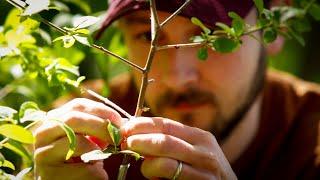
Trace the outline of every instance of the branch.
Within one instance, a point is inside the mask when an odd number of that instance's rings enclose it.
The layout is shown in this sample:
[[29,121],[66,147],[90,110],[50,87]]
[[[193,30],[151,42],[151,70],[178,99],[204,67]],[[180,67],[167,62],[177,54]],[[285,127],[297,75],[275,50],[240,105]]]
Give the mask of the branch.
[[133,118],[130,114],[114,103],[107,98],[104,97],[91,90],[89,90],[85,89],[86,92],[96,98],[102,101],[106,104],[110,106],[114,109],[118,111],[127,117],[129,120]]
[[169,49],[174,49],[172,48],[176,49],[183,48],[188,48],[202,46],[207,42],[204,41],[202,42],[189,43],[183,44],[177,44],[167,45],[159,46],[157,47],[157,51]]
[[160,24],[160,28],[161,28],[167,23],[175,17],[188,5],[189,5],[189,3],[193,0],[186,0],[184,4],[179,8],[165,20]]
[[155,0],[150,0],[151,23],[151,36],[152,34],[151,44],[147,60],[146,59],[146,64],[144,68],[144,71],[140,88],[138,100],[136,108],[135,116],[141,116],[142,113],[144,108],[144,102],[146,90],[149,83],[148,77],[149,71],[150,71],[154,56],[157,49],[158,36],[160,28],[159,21],[157,13]]
[[[94,44],[93,44],[90,46],[98,50],[103,52],[103,53],[114,57],[129,65],[130,66],[143,73],[143,68],[142,68],[128,60],[112,52],[101,46]],[[65,35],[69,35],[67,30],[64,29],[47,20],[43,18],[39,15],[39,21],[53,28],[61,33]],[[18,5],[15,1],[9,0],[6,1],[8,2],[14,5],[14,6],[19,8],[23,10],[26,8],[19,4]]]

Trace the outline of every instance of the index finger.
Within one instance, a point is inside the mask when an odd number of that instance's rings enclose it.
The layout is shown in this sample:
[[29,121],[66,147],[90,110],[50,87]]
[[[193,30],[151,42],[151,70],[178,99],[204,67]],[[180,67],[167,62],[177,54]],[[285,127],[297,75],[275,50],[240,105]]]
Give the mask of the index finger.
[[[132,135],[140,134],[161,133],[177,137],[193,145],[199,144],[199,142],[204,143],[212,143],[213,135],[210,133],[201,129],[194,127],[187,126],[179,122],[164,118],[158,117],[138,117],[140,118],[135,118],[129,121],[123,126],[121,127],[121,131],[124,136],[128,137]],[[198,140],[201,139],[201,141]]]

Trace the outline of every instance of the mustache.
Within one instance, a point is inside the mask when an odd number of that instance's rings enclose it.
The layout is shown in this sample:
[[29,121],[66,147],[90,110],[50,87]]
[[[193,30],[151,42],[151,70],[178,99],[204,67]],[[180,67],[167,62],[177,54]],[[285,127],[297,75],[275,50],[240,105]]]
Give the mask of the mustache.
[[184,90],[185,91],[177,92],[172,90],[168,90],[161,95],[157,100],[156,107],[158,109],[160,109],[165,106],[172,107],[179,105],[181,103],[186,103],[191,105],[196,104],[211,104],[215,106],[217,106],[217,99],[215,95],[210,92],[193,87],[190,87]]

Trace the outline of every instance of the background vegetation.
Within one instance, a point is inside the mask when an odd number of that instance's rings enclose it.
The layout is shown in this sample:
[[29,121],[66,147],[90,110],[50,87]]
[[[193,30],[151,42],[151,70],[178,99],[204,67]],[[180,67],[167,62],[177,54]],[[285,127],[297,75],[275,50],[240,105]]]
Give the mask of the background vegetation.
[[[16,66],[16,62],[0,59],[0,106],[9,106],[17,110],[24,101],[35,101],[40,107],[40,109],[50,109],[53,101],[59,97],[75,89],[68,85],[62,86],[56,85],[53,80],[49,84],[47,77],[35,76],[32,73],[25,78],[22,74],[22,67]],[[53,37],[58,37],[58,33],[42,23],[41,28],[45,31],[34,34],[37,40],[37,46],[42,47],[51,44],[52,48],[43,50],[48,52],[48,54],[67,59],[74,65],[79,65],[79,71],[81,75],[86,76],[86,80],[95,79],[104,79],[107,83],[114,75],[124,72],[128,70],[127,66],[115,59],[102,54],[78,44],[67,49],[63,48],[61,42],[51,43],[51,41],[46,33]],[[294,40],[288,40],[285,44],[284,50],[276,56],[268,57],[269,66],[272,68],[283,70],[310,81],[320,82],[320,72],[318,68],[320,65],[320,56],[318,43],[320,39],[320,25],[315,22],[311,22],[312,31],[304,35],[306,40],[306,46],[304,47]],[[86,15],[102,16],[107,8],[107,1],[95,0],[61,0],[59,1],[54,1],[56,5],[61,8],[60,14],[51,9],[50,13],[46,12],[41,13],[42,16],[60,26],[70,26],[74,17]],[[115,27],[111,27],[104,34],[104,36],[97,42],[113,52],[125,57],[127,52],[123,42],[122,35]],[[0,7],[0,32],[5,24],[13,21],[8,15],[14,7],[8,3],[1,0]],[[3,147],[0,151],[7,159],[15,164],[21,163],[21,159],[12,152]],[[91,27],[91,31],[97,30],[100,26]],[[108,88],[106,87],[103,95],[108,95]],[[13,171],[7,168],[3,168],[8,172]]]

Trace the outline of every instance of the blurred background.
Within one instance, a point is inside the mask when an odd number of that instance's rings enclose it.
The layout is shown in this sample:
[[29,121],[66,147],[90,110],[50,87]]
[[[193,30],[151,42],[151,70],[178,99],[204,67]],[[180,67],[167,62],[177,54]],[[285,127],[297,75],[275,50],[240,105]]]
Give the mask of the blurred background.
[[[17,110],[24,101],[34,101],[38,104],[40,108],[46,110],[51,108],[52,102],[61,96],[75,90],[76,88],[55,86],[48,84],[47,80],[42,78],[23,78],[23,72],[17,66],[17,61],[0,60],[0,106],[9,106]],[[319,45],[320,39],[320,23],[312,21],[310,23],[312,28],[311,32],[303,34],[307,45],[301,46],[296,40],[287,40],[284,47],[283,51],[276,55],[268,57],[268,63],[270,68],[272,68],[285,71],[306,80],[320,83],[320,49]],[[104,55],[93,50],[78,44],[68,49],[63,48],[61,43],[56,43],[44,42],[40,39],[36,44],[40,47],[49,47],[56,55],[61,56],[69,60],[75,65],[79,66],[80,75],[86,76],[86,80],[98,79],[102,79],[107,82],[114,76],[120,73],[128,71],[128,67],[116,59]],[[61,0],[59,1],[53,1],[55,5],[59,7],[61,11],[50,10],[50,13],[46,12],[41,13],[42,16],[60,26],[70,26],[72,19],[76,16],[90,15],[103,17],[103,14],[107,8],[107,0]],[[121,56],[126,57],[127,51],[123,43],[123,38],[120,32],[114,27],[110,27],[106,31],[98,43]],[[7,20],[8,14],[14,7],[5,1],[0,1],[0,30]],[[41,29],[54,39],[59,34],[45,25],[40,25]],[[19,158],[10,152],[4,149],[4,155],[16,163],[20,162]],[[108,88],[106,86],[102,95],[108,96]],[[96,30],[100,27],[92,27],[92,31]]]

